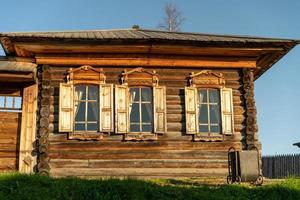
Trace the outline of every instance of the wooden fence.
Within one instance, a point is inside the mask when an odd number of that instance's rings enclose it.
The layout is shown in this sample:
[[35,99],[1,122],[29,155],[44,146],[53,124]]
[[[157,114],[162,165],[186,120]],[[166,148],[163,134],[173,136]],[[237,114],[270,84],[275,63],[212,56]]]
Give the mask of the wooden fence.
[[283,155],[267,156],[263,156],[262,159],[262,168],[263,176],[269,178],[285,178],[289,176],[300,176],[300,154],[295,154],[291,155]]

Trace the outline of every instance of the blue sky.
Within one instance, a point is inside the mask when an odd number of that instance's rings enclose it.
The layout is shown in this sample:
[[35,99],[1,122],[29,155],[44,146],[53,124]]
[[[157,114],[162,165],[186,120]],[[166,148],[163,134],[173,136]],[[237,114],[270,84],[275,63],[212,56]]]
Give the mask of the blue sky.
[[[168,1],[156,0],[149,1],[133,0],[51,0],[28,0],[24,1],[16,0],[0,0],[1,4],[0,19],[0,32],[25,31],[43,31],[101,29],[131,28],[133,24],[138,24],[141,28],[155,29],[163,16],[163,6]],[[300,39],[300,1],[296,0],[255,0],[249,1],[241,0],[170,0],[182,11],[185,21],[182,27],[182,31],[222,34],[248,35]],[[263,145],[263,154],[299,153],[300,149],[291,144],[300,140],[300,100],[300,77],[300,46],[299,45],[255,82],[255,92],[258,112],[259,136]],[[5,55],[1,49],[0,55]]]

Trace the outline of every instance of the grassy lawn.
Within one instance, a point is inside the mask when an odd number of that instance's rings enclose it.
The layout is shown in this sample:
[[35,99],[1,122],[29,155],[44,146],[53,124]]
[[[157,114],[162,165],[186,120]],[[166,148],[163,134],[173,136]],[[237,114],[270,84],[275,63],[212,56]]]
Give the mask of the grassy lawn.
[[271,199],[276,199],[293,200],[300,199],[300,179],[290,178],[283,182],[256,187],[245,185],[233,185],[211,186],[207,186],[188,181],[174,180],[148,180],[146,181],[130,179],[118,180],[119,179],[97,180],[89,180],[74,178],[50,178],[45,176],[33,175],[9,174],[0,174],[0,199],[14,199],[12,200],[25,199],[31,200],[38,199],[89,199],[87,200],[97,199],[153,199],[157,200],[162,199],[246,199],[262,199],[266,200]]

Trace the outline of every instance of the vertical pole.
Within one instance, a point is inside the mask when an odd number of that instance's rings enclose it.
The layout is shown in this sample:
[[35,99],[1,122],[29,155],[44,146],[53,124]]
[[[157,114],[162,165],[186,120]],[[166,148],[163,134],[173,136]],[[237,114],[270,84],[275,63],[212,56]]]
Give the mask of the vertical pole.
[[21,129],[20,138],[19,161],[19,171],[23,173],[32,173],[33,169],[36,164],[36,157],[33,153],[34,149],[34,145],[36,138],[36,124],[37,102],[37,93],[38,89],[37,84],[36,84],[23,88],[23,97],[22,114]]

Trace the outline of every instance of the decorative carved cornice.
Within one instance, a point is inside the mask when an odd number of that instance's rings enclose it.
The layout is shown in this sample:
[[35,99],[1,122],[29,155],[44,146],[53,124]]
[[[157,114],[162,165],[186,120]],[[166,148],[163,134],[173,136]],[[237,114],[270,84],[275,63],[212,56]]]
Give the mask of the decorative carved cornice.
[[202,86],[221,87],[225,86],[225,80],[223,76],[223,74],[219,73],[212,72],[211,70],[203,70],[197,73],[192,72],[189,76],[189,82],[190,86],[195,86],[193,87]]
[[70,68],[68,71],[67,80],[68,82],[72,82],[73,84],[82,83],[94,83],[98,84],[101,83],[105,83],[106,79],[106,77],[103,72],[103,69],[101,68],[93,68],[92,66],[86,65],[84,65],[78,68]]
[[142,85],[153,86],[157,86],[159,81],[155,70],[151,71],[140,67],[130,70],[131,71],[124,70],[121,76],[121,84],[130,85]]

